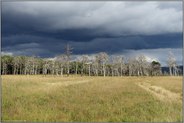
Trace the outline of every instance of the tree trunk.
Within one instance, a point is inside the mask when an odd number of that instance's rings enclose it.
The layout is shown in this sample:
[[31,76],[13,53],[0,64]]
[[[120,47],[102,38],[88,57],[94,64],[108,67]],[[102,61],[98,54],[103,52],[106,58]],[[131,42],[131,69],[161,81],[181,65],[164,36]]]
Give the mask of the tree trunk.
[[106,74],[104,62],[103,64],[103,75],[105,78],[105,72]]
[[4,71],[4,64],[3,63],[2,68],[3,66],[2,71],[3,76],[5,72]]
[[43,65],[42,72],[43,76],[45,74],[45,70]]
[[112,76],[114,76],[114,72],[112,68]]
[[37,66],[36,64],[34,74],[37,75]]
[[95,71],[97,77],[98,75],[98,69],[96,67]]
[[170,76],[172,76],[172,69],[173,68],[169,67]]
[[61,66],[61,71],[60,75],[63,76],[63,68]]
[[82,67],[81,76],[83,76],[84,72],[84,64],[83,62]]
[[122,76],[122,63],[121,66],[121,72],[120,70],[121,74],[121,78]]
[[35,66],[33,62],[32,74],[34,74],[34,71],[35,67],[34,69]]
[[56,70],[56,74],[58,77],[58,67]]
[[89,65],[89,77],[90,75],[90,63]]
[[70,73],[69,68],[69,61],[67,64],[67,76],[69,76],[69,71]]
[[25,65],[24,71],[24,75],[26,75],[26,73],[27,67]]
[[77,76],[78,70],[78,63],[76,61],[76,68],[75,73]]
[[16,66],[14,66],[14,76],[16,73]]
[[129,76],[131,76],[131,69],[129,65]]

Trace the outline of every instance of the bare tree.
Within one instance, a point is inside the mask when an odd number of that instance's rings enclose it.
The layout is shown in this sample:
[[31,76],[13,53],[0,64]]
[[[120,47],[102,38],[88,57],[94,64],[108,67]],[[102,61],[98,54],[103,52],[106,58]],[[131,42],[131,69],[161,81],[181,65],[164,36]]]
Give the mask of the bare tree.
[[178,75],[179,68],[178,67],[176,63],[176,61],[173,65],[173,75],[176,76]]
[[102,64],[103,74],[104,78],[106,75],[106,64],[108,60],[108,56],[107,53],[103,52],[100,52],[98,55],[98,56],[100,60],[101,65]]
[[146,57],[143,55],[139,55],[137,59],[138,61],[138,70],[141,76],[146,75],[148,75],[148,72],[146,71],[148,66],[148,62],[146,61]]
[[78,72],[78,65],[80,61],[80,57],[77,57],[75,60],[75,73],[77,76]]
[[85,66],[88,60],[88,56],[86,55],[82,55],[81,59],[82,65],[81,77],[82,76],[83,76],[85,68]]
[[99,72],[100,60],[100,59],[98,55],[96,55],[94,60],[93,58],[93,64],[92,64],[94,71],[94,73],[97,77],[99,75],[98,70]]
[[36,65],[35,61],[35,57],[33,56],[34,57],[30,57],[29,61],[30,59],[30,70],[31,72],[29,73],[33,75],[35,72],[35,63]]
[[114,70],[118,76],[122,76],[123,73],[123,69],[125,69],[124,58],[123,56],[116,56],[114,57],[113,58],[113,64]]
[[34,58],[34,62],[33,60],[34,64],[34,74],[37,75],[38,73],[38,68],[39,62],[37,58]]
[[59,66],[60,70],[60,75],[63,76],[64,67],[67,63],[68,61],[66,60],[68,60],[66,56],[67,55],[61,55],[56,57],[56,61],[57,61],[60,67]]
[[111,73],[112,71],[112,76],[119,76],[119,70],[118,72],[119,67],[119,63],[118,65],[119,61],[118,63],[119,57],[118,56],[114,56],[113,58],[112,56],[112,63],[111,68],[112,66],[111,70],[112,68]]
[[133,70],[135,69],[134,66],[136,59],[134,58],[129,58],[128,61],[128,75],[131,76],[133,75]]
[[[140,76],[151,75],[155,76],[160,75],[165,75],[167,74],[162,74],[161,69],[161,64],[158,62],[154,61],[149,63],[144,55],[140,55],[137,57],[132,57],[125,61],[125,58],[122,56],[114,56],[109,58],[108,54],[104,52],[101,52],[95,55],[94,58],[87,55],[78,56],[78,57],[75,61],[71,61],[70,59],[71,55],[71,50],[72,48],[67,44],[65,48],[65,54],[55,57],[57,58],[51,59],[44,59],[36,57],[16,56],[6,57],[2,57],[1,62],[1,73],[4,74],[35,74],[33,75],[41,74],[45,75],[50,74],[55,75],[59,75],[63,76],[63,74],[67,74],[69,76],[70,73],[81,74],[82,77],[85,74],[89,76],[93,75],[96,76],[100,75],[101,76],[121,76],[125,75],[134,76]],[[167,62],[167,63],[169,67],[169,74],[172,75],[179,75],[183,72],[182,71],[177,64],[173,54],[172,52],[169,52],[169,56]]]
[[[173,74],[174,69],[175,71],[176,69],[176,60],[173,53],[170,51],[168,57],[167,63],[169,67],[169,72],[171,77]],[[172,70],[173,68],[173,71]]]
[[58,61],[54,60],[55,62],[55,73],[58,77],[59,73],[59,69],[60,65]]
[[1,61],[2,69],[2,74],[4,74],[4,76],[7,72],[7,66],[6,59],[2,59]]
[[28,66],[29,64],[28,59],[30,58],[26,58],[25,61],[24,65],[25,63],[24,74],[27,75],[28,73]]
[[52,60],[50,66],[52,76],[53,74],[54,76],[55,70],[55,60]]
[[20,64],[20,58],[21,57],[18,56],[14,57],[13,62],[13,66],[14,72],[13,72],[15,76],[16,73],[17,75],[19,70]]
[[89,56],[87,56],[88,58],[87,59],[87,63],[86,64],[88,67],[88,75],[91,76],[91,67],[92,61],[91,61]]
[[2,69],[0,70],[2,70],[2,74],[5,75],[6,75],[8,71],[9,57],[7,56],[2,56],[1,59],[1,65]]
[[46,75],[48,74],[49,66],[49,60],[48,59],[44,59],[43,70],[43,74]]
[[69,76],[70,72],[70,58],[72,51],[73,48],[68,44],[65,46],[65,53],[67,60],[66,58],[67,62],[67,76]]

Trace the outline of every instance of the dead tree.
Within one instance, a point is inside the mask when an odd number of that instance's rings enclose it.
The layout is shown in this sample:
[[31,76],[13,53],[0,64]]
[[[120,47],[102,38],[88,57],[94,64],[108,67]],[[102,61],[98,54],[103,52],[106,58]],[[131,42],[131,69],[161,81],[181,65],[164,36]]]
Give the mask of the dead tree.
[[103,52],[101,52],[98,54],[100,61],[101,65],[102,64],[103,75],[105,78],[106,74],[106,64],[108,60],[108,56],[107,53]]
[[20,57],[18,56],[16,57],[14,57],[13,62],[13,69],[14,73],[13,71],[14,75],[17,74],[18,74],[19,65],[20,61]]
[[94,60],[93,61],[93,66],[95,75],[98,76],[99,74],[98,70],[99,72],[100,60],[100,59],[98,55],[96,55]]
[[[173,74],[173,72],[176,68],[176,60],[173,53],[171,52],[169,52],[169,54],[168,58],[167,63],[169,67],[169,72],[171,77]],[[173,69],[173,70],[172,71],[172,69]]]
[[65,53],[67,60],[66,58],[67,62],[67,76],[69,76],[70,72],[70,57],[72,53],[72,49],[73,49],[68,43],[65,47]]
[[81,76],[83,76],[85,68],[85,66],[88,60],[88,56],[86,55],[82,55],[81,59],[82,65]]
[[139,55],[137,59],[138,63],[137,61],[138,65],[137,63],[138,66],[137,67],[139,72],[137,73],[140,73],[141,76],[149,74],[148,73],[146,70],[148,66],[146,59],[147,58],[143,55]]
[[77,57],[75,60],[75,73],[77,76],[78,72],[78,64],[80,61],[80,57]]
[[131,76],[133,75],[134,63],[135,59],[133,58],[129,58],[128,61],[128,75]]
[[61,55],[56,57],[56,62],[58,62],[58,65],[60,70],[58,71],[60,71],[60,75],[63,76],[64,67],[66,64],[68,59],[67,59],[66,55]]
[[115,56],[113,59],[114,67],[116,72],[118,76],[122,76],[123,72],[124,62],[124,60],[122,56]]

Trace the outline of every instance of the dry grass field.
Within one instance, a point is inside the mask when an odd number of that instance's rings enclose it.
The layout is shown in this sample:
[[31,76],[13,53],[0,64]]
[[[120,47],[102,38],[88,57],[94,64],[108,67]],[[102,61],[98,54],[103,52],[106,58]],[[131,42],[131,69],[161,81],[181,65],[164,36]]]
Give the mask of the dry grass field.
[[15,76],[13,75],[2,76],[2,121],[38,121],[42,122],[47,121],[47,122],[62,121],[97,122],[168,122],[166,121],[174,122],[182,120],[182,77],[86,77],[75,76],[65,77],[34,75],[27,76],[19,75]]

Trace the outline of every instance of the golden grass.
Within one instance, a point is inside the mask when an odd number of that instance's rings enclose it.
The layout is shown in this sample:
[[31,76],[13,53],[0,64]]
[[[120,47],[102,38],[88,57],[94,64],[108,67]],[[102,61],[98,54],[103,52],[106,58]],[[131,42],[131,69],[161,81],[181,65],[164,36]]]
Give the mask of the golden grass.
[[138,83],[137,85],[147,91],[153,94],[156,98],[160,99],[160,100],[165,102],[166,101],[173,103],[182,103],[182,96],[178,93],[172,92],[168,90],[165,89],[165,88],[157,86],[154,86],[148,83],[142,82],[143,83]]
[[[60,121],[97,122],[135,122],[165,122],[169,121],[172,122],[181,121],[182,116],[181,111],[182,111],[182,107],[181,103],[168,103],[168,101],[162,101],[151,93],[142,88],[137,85],[142,82],[143,82],[155,87],[155,86],[166,90],[172,93],[182,94],[182,77],[90,77],[86,76],[82,77],[78,76],[63,77],[55,76],[48,76],[36,75],[25,76],[21,75],[17,76],[12,75],[2,76],[2,117],[3,121],[26,121],[49,122]],[[176,100],[181,101],[181,98]]]

